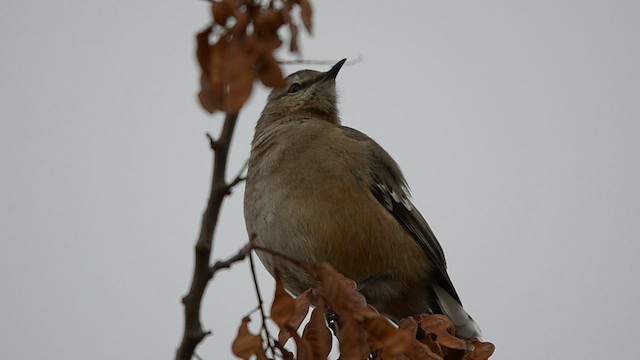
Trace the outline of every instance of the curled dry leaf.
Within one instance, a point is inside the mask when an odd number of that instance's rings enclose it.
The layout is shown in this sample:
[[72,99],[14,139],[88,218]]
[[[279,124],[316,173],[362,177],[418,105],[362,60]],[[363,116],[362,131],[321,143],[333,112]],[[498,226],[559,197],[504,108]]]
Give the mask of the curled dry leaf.
[[201,85],[201,89],[198,95],[200,102],[204,109],[211,113],[221,108],[222,104],[222,96],[220,89],[215,86],[212,82],[209,66],[211,51],[209,43],[209,37],[212,31],[212,27],[210,26],[196,35],[197,46],[196,53],[201,70],[201,75],[200,79]]
[[254,23],[257,33],[273,33],[277,31],[285,22],[281,11],[277,11],[272,9],[268,9],[270,10],[256,12],[253,18]]
[[400,321],[398,329],[406,333],[411,339],[411,340],[407,348],[403,354],[408,358],[412,360],[442,360],[442,357],[432,352],[427,345],[415,340],[418,328],[418,323],[413,317],[407,317]]
[[294,314],[296,308],[295,305],[295,301],[291,295],[285,290],[279,275],[276,275],[276,286],[274,298],[271,308],[271,318],[281,329],[285,329],[289,321]]
[[311,290],[309,289],[302,294],[295,298],[295,309],[293,315],[289,319],[286,328],[281,328],[278,338],[279,342],[283,345],[291,338],[291,334],[288,328],[296,332],[306,317],[309,310],[310,304],[309,293],[310,295]]
[[394,357],[404,353],[406,349],[407,349],[412,338],[406,331],[401,331],[391,324],[388,319],[387,319],[381,315],[377,315],[372,317],[365,317],[362,322],[363,327],[374,350],[379,350],[384,355]]
[[261,81],[265,86],[275,88],[280,88],[286,86],[286,82],[283,75],[279,65],[270,53],[264,55],[261,59],[258,75]]
[[340,320],[338,332],[340,355],[340,360],[359,360],[366,359],[371,352],[366,340],[366,335],[360,323],[352,317],[346,317]]
[[297,53],[299,52],[299,48],[297,40],[298,34],[298,30],[297,25],[293,22],[289,22],[290,36],[290,43],[289,48],[292,53]]
[[234,13],[234,17],[236,18],[236,22],[233,28],[233,35],[240,37],[246,34],[250,19],[249,15],[244,11],[237,9]]
[[231,43],[228,60],[226,66],[229,70],[229,91],[225,108],[225,111],[229,113],[235,113],[242,107],[250,95],[253,87],[253,82],[255,78],[255,74],[251,60],[244,52],[244,46],[239,42],[235,41]]
[[312,8],[310,2],[307,0],[298,0],[298,2],[301,8],[301,17],[305,26],[305,27],[310,34],[312,33]]
[[297,360],[313,360],[313,352],[311,346],[307,340],[300,337],[297,332],[293,331],[292,336],[296,344]]
[[[291,52],[298,52],[297,34],[298,30],[291,12],[294,6],[300,6],[300,17],[307,30],[311,33],[312,8],[309,0],[287,0],[263,2],[248,0],[214,0],[211,5],[213,24],[197,36],[198,49],[197,53],[198,61],[202,70],[201,79],[201,89],[198,95],[201,105],[210,113],[220,110],[230,113],[235,113],[242,107],[251,94],[254,81],[259,77],[265,86],[275,88],[285,86],[284,76],[273,54],[282,44],[278,31],[283,25],[287,24],[291,33],[290,48]],[[208,42],[214,28],[219,39],[213,46]],[[229,21],[232,17],[235,21]]]
[[488,342],[482,342],[474,339],[471,343],[474,347],[473,351],[466,355],[464,359],[473,360],[486,360],[495,352],[495,347],[492,343]]
[[326,325],[324,316],[325,310],[324,303],[321,298],[317,300],[317,304],[311,315],[310,321],[305,327],[302,338],[306,340],[310,345],[312,353],[312,359],[317,360],[326,360],[331,350],[332,344],[332,336],[329,329]]
[[211,9],[214,21],[217,25],[225,26],[228,18],[233,15],[234,11],[232,7],[226,2],[213,2]]
[[438,314],[434,314],[432,315],[421,315],[419,321],[419,326],[428,334],[433,334],[435,337],[435,342],[442,346],[450,349],[465,350],[467,349],[467,345],[465,341],[454,336],[453,337],[454,327],[450,320],[446,316]]
[[233,354],[242,359],[246,360],[250,359],[253,354],[260,360],[267,360],[266,356],[262,347],[262,337],[249,333],[248,324],[251,320],[246,316],[242,321],[235,339],[232,345],[232,350]]
[[357,284],[352,280],[348,279],[334,270],[329,264],[324,263],[314,265],[314,275],[319,284],[317,288],[318,294],[324,298],[332,306],[336,313],[342,316],[349,315],[358,309],[363,309],[367,306],[365,298],[356,290]]

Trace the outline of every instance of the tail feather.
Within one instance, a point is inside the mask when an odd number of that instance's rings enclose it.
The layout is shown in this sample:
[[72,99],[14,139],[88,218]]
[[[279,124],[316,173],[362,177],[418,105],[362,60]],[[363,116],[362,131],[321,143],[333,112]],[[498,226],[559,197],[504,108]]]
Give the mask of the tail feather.
[[446,291],[438,285],[434,285],[433,287],[436,297],[437,302],[444,314],[450,318],[456,329],[456,335],[461,338],[466,339],[470,339],[474,338],[481,339],[481,331],[478,325],[457,300]]

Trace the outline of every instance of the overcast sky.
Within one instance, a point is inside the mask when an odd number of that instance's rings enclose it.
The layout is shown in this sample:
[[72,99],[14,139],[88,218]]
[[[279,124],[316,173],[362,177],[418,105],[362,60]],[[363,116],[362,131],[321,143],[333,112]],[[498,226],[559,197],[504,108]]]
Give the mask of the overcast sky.
[[[640,4],[636,1],[439,1],[389,2],[316,0],[314,37],[300,39],[305,58],[318,59],[364,58],[358,65],[344,67],[337,79],[343,123],[367,133],[387,149],[403,169],[411,187],[415,204],[431,224],[447,255],[450,274],[465,305],[497,348],[494,359],[530,359],[635,358],[640,351],[638,340],[640,197]],[[39,2],[4,0],[0,3],[0,285],[0,359],[157,359],[173,357],[183,329],[180,299],[187,289],[193,267],[192,251],[209,188],[211,156],[204,133],[217,132],[221,118],[208,116],[197,104],[198,72],[194,58],[194,34],[208,23],[208,3],[194,0],[126,1],[71,0]],[[241,318],[256,305],[246,262],[216,276],[204,301],[203,323],[214,332],[197,351],[205,359],[231,359],[230,344]],[[215,242],[214,258],[227,258],[247,241],[242,212],[242,186],[225,203]],[[247,157],[253,129],[267,93],[260,87],[241,114],[233,143],[229,171],[234,174]],[[261,267],[261,286],[270,302],[272,281]]]

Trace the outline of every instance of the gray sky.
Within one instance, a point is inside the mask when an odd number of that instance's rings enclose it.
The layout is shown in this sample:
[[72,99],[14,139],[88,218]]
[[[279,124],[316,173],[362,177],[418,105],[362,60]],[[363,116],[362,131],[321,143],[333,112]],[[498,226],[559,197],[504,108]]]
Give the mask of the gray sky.
[[[451,276],[468,311],[480,322],[486,339],[497,344],[495,359],[586,358],[634,358],[640,350],[636,337],[639,299],[640,162],[640,4],[634,1],[463,1],[377,2],[315,1],[315,37],[301,39],[304,55],[311,60],[363,56],[363,62],[343,69],[338,79],[343,123],[371,135],[396,158],[410,183],[415,203],[431,224],[446,252]],[[90,1],[36,2],[5,0],[0,3],[0,226],[2,237],[0,244],[0,358],[137,359],[172,358],[183,328],[180,298],[186,291],[192,271],[192,251],[209,188],[210,157],[204,132],[217,129],[221,118],[207,116],[197,105],[198,72],[194,58],[194,33],[206,24],[210,12],[205,1]],[[242,316],[256,305],[246,263],[217,275],[204,302],[204,325],[215,332],[198,350],[205,359],[230,359],[230,343]],[[241,187],[225,204],[213,256],[224,259],[245,243]],[[231,153],[230,172],[234,174],[248,156],[249,141],[267,93],[259,88],[241,114]],[[270,302],[272,282],[261,268],[261,284]]]

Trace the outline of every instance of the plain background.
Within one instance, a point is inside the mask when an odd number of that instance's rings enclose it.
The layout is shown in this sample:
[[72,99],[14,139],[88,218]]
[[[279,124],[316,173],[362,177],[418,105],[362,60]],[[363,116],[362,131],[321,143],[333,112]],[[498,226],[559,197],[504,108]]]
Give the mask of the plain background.
[[[640,4],[636,1],[438,1],[388,2],[317,0],[315,4],[315,35],[300,39],[306,59],[336,60],[364,56],[359,64],[343,68],[338,79],[343,123],[369,134],[391,153],[406,173],[416,204],[431,224],[446,251],[451,276],[467,308],[482,326],[486,340],[496,343],[495,359],[525,359],[634,358],[640,351],[637,338],[639,292],[640,168]],[[0,359],[156,359],[173,357],[182,332],[181,296],[186,292],[192,270],[192,251],[209,188],[211,156],[204,133],[218,131],[221,117],[210,117],[197,105],[198,71],[194,57],[194,34],[208,24],[208,3],[194,0],[129,1],[76,0],[39,2],[3,0],[0,5],[0,286]],[[203,324],[214,332],[197,351],[204,359],[231,359],[230,344],[242,316],[256,305],[246,262],[216,276],[204,301]],[[242,186],[224,204],[213,258],[227,258],[247,241],[242,212]],[[233,175],[247,158],[254,125],[267,93],[259,86],[241,114],[228,168]],[[261,284],[268,303],[271,299],[272,281],[261,267]]]

